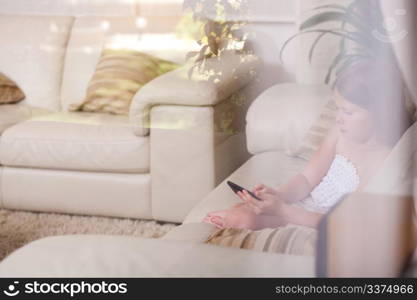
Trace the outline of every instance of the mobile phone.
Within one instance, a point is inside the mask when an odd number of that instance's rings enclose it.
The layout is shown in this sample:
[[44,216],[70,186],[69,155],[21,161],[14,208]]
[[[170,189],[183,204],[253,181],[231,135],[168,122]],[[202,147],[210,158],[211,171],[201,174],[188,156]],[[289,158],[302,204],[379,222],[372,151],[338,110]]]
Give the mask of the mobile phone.
[[250,191],[249,190],[242,187],[230,181],[227,181],[227,183],[232,190],[236,193],[240,191],[246,190],[251,196],[258,200],[262,200],[262,199],[258,197]]

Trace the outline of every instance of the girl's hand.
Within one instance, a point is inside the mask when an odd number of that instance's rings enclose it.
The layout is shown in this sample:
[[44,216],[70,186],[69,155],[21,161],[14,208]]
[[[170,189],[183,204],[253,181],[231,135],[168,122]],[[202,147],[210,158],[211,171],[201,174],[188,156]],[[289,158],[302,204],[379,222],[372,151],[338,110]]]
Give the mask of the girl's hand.
[[252,192],[258,197],[263,200],[258,200],[252,197],[247,191],[239,192],[237,193],[240,198],[245,202],[245,204],[257,214],[278,215],[284,203],[280,197],[278,191],[275,189],[267,186],[263,184],[257,184],[254,188]]

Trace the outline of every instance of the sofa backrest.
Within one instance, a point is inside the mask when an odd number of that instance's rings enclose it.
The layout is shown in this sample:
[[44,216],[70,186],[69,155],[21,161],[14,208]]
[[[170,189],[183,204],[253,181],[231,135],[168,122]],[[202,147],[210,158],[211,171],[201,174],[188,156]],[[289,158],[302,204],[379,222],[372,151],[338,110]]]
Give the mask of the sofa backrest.
[[385,195],[380,195],[357,192],[349,195],[330,210],[322,219],[318,228],[318,234],[316,264],[316,276],[321,277],[403,277],[404,268],[410,266],[411,254],[416,250],[416,230],[412,218],[412,197]]
[[299,150],[309,129],[319,117],[325,106],[332,99],[332,92],[329,86],[323,84],[319,85],[291,83],[284,83],[273,86],[266,90],[254,100],[246,115],[246,129],[247,145],[248,151],[252,154],[257,154],[270,151],[284,151],[288,154],[292,155]]
[[61,95],[62,110],[66,110],[71,103],[76,103],[82,101],[85,95],[88,84],[95,70],[96,65],[100,57],[102,50],[106,48],[127,49],[135,49],[161,58],[180,63],[184,63],[186,53],[193,49],[194,42],[190,40],[184,40],[176,37],[175,32],[175,23],[171,23],[162,17],[96,17],[88,16],[75,18],[68,44],[63,73],[63,81]]
[[62,77],[63,62],[64,62],[67,41],[74,18],[62,16],[39,16],[5,15],[0,14],[0,72],[2,72],[15,81],[24,92],[27,98],[21,103],[53,110],[60,110],[60,105],[59,97]]

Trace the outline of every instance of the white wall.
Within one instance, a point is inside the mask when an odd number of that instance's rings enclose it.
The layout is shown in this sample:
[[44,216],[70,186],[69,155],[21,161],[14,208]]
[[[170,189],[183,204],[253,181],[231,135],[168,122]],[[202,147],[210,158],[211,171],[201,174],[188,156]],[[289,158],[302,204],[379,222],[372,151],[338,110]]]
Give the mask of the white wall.
[[[285,40],[296,32],[297,13],[296,12],[296,0],[248,0],[248,14],[241,16],[229,16],[229,20],[235,20],[248,21],[248,25],[245,30],[250,31],[250,39],[256,54],[262,58],[264,65],[260,73],[258,88],[261,91],[270,86],[277,83],[291,81],[295,79],[294,72],[296,68],[295,57],[296,52],[295,50],[296,44],[292,43],[285,53],[284,59],[285,65],[282,65],[279,59],[279,52]],[[181,10],[177,0],[137,0],[140,2],[139,7],[140,14],[151,15],[170,16],[174,14],[180,14]]]
[[250,98],[254,98],[267,88],[275,84],[286,82],[295,81],[296,59],[295,43],[289,44],[284,53],[282,65],[279,56],[280,51],[285,41],[296,32],[296,0],[289,1],[287,0],[249,0],[249,9],[246,18],[249,22],[247,29],[250,34],[250,40],[256,53],[263,61],[263,66],[260,71],[258,81],[256,85],[252,86],[248,93]]
[[[279,60],[279,52],[285,40],[296,32],[296,12],[295,8],[296,0],[249,0],[248,14],[242,17],[250,22],[246,29],[250,32],[251,43],[257,55],[261,57],[264,63],[256,87],[252,92],[254,97],[268,87],[276,83],[294,81],[294,72],[296,68],[295,59],[296,54],[295,47],[296,43],[292,43],[287,49],[284,56],[285,66]],[[27,14],[84,16],[88,15],[119,16],[145,16],[148,20],[149,26],[155,27],[155,23],[164,23],[166,27],[177,22],[172,18],[177,18],[182,12],[182,0],[0,0],[0,14]]]
[[0,14],[28,14],[51,15],[64,15],[75,16],[92,15],[115,16],[134,16],[137,12],[137,0],[0,0]]

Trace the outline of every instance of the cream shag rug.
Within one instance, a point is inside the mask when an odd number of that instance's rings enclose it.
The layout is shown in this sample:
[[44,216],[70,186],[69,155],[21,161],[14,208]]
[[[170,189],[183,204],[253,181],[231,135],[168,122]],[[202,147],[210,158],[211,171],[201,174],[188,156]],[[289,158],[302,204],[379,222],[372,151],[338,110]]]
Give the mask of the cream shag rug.
[[48,213],[39,213],[16,211],[0,209],[0,261],[14,250],[30,242],[47,236],[77,234],[94,234],[123,235],[152,238],[159,238],[178,225],[177,224],[156,222],[157,221],[129,219],[72,215]]

